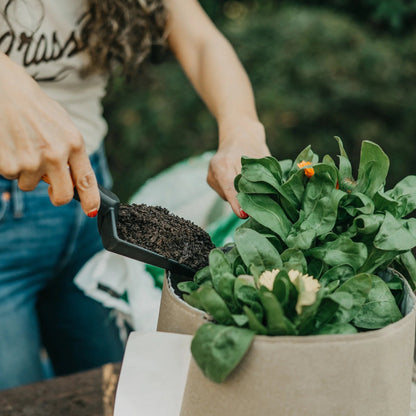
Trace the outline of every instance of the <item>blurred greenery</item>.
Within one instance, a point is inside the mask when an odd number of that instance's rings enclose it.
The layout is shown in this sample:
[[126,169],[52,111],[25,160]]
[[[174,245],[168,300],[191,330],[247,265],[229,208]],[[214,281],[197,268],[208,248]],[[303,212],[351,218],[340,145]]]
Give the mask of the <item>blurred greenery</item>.
[[[416,13],[416,0],[404,2],[399,0],[321,1],[305,0],[301,1],[249,0],[233,1],[201,0],[202,4],[220,29],[233,44],[251,79],[255,93],[259,117],[265,126],[269,145],[273,154],[279,158],[292,158],[309,143],[319,153],[326,152],[333,155],[337,153],[337,146],[333,136],[338,135],[343,139],[345,148],[357,166],[361,140],[368,139],[380,144],[390,157],[391,165],[389,177],[391,184],[414,171],[416,119],[416,90],[413,86],[416,74],[416,33],[408,22],[414,22]],[[105,115],[109,123],[109,133],[106,143],[110,166],[114,179],[114,189],[123,201],[129,198],[144,181],[172,164],[192,155],[217,148],[217,129],[215,121],[194,91],[174,59],[170,56],[160,65],[147,65],[136,81],[128,83],[117,77],[112,80],[104,105]]]

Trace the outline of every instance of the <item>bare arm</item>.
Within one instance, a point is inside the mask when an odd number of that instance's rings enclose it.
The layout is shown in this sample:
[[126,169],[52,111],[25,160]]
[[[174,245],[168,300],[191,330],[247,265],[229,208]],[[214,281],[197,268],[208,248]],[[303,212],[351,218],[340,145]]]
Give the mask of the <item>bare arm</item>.
[[199,4],[197,0],[165,0],[170,13],[169,22],[169,44],[192,84],[216,119],[219,127],[219,142],[218,151],[211,161],[207,181],[224,199],[228,200],[237,215],[242,216],[233,183],[234,178],[241,170],[241,156],[262,157],[271,154],[266,144],[264,129],[257,116],[252,88],[248,77],[230,44],[216,28]]
[[33,190],[39,182],[43,175],[48,175],[50,183],[49,194],[52,203],[56,205],[62,205],[69,202],[73,196],[73,181],[77,188],[83,209],[86,214],[90,213],[99,208],[100,200],[95,176],[85,149],[83,139],[63,108],[45,94],[34,80],[18,65],[13,62],[4,54],[0,52],[0,174],[8,179],[18,179],[19,188],[25,191]]

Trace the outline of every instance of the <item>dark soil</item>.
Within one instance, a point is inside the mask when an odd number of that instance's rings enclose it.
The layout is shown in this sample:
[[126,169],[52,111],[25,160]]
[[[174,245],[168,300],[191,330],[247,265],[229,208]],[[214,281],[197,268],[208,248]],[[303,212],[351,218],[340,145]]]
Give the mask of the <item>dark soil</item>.
[[154,206],[150,206],[143,204],[120,204],[118,218],[117,230],[120,238],[192,268],[198,270],[208,265],[208,256],[210,251],[215,247],[211,240],[210,236],[201,228],[190,221],[182,218],[171,213],[165,208]]

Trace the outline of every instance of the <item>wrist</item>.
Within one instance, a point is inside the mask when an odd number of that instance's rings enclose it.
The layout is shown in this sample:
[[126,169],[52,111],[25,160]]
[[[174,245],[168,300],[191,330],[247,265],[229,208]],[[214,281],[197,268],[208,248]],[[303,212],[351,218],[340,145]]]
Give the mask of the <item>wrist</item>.
[[265,129],[263,125],[258,119],[257,117],[240,116],[238,117],[230,118],[218,124],[219,132],[220,144],[229,141],[239,141],[246,139],[252,141],[257,141],[265,143],[266,141]]

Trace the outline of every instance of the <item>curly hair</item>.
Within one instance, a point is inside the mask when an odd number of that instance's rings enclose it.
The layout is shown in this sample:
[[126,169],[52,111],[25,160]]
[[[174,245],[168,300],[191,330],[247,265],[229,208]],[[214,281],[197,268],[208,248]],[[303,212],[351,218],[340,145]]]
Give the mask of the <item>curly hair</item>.
[[148,57],[155,62],[162,60],[167,43],[166,28],[167,13],[162,0],[88,0],[88,12],[82,26],[81,35],[82,48],[88,52],[90,58],[89,65],[84,69],[84,74],[97,73],[111,73],[117,68],[121,68],[122,72],[129,77],[136,74],[143,61]]

